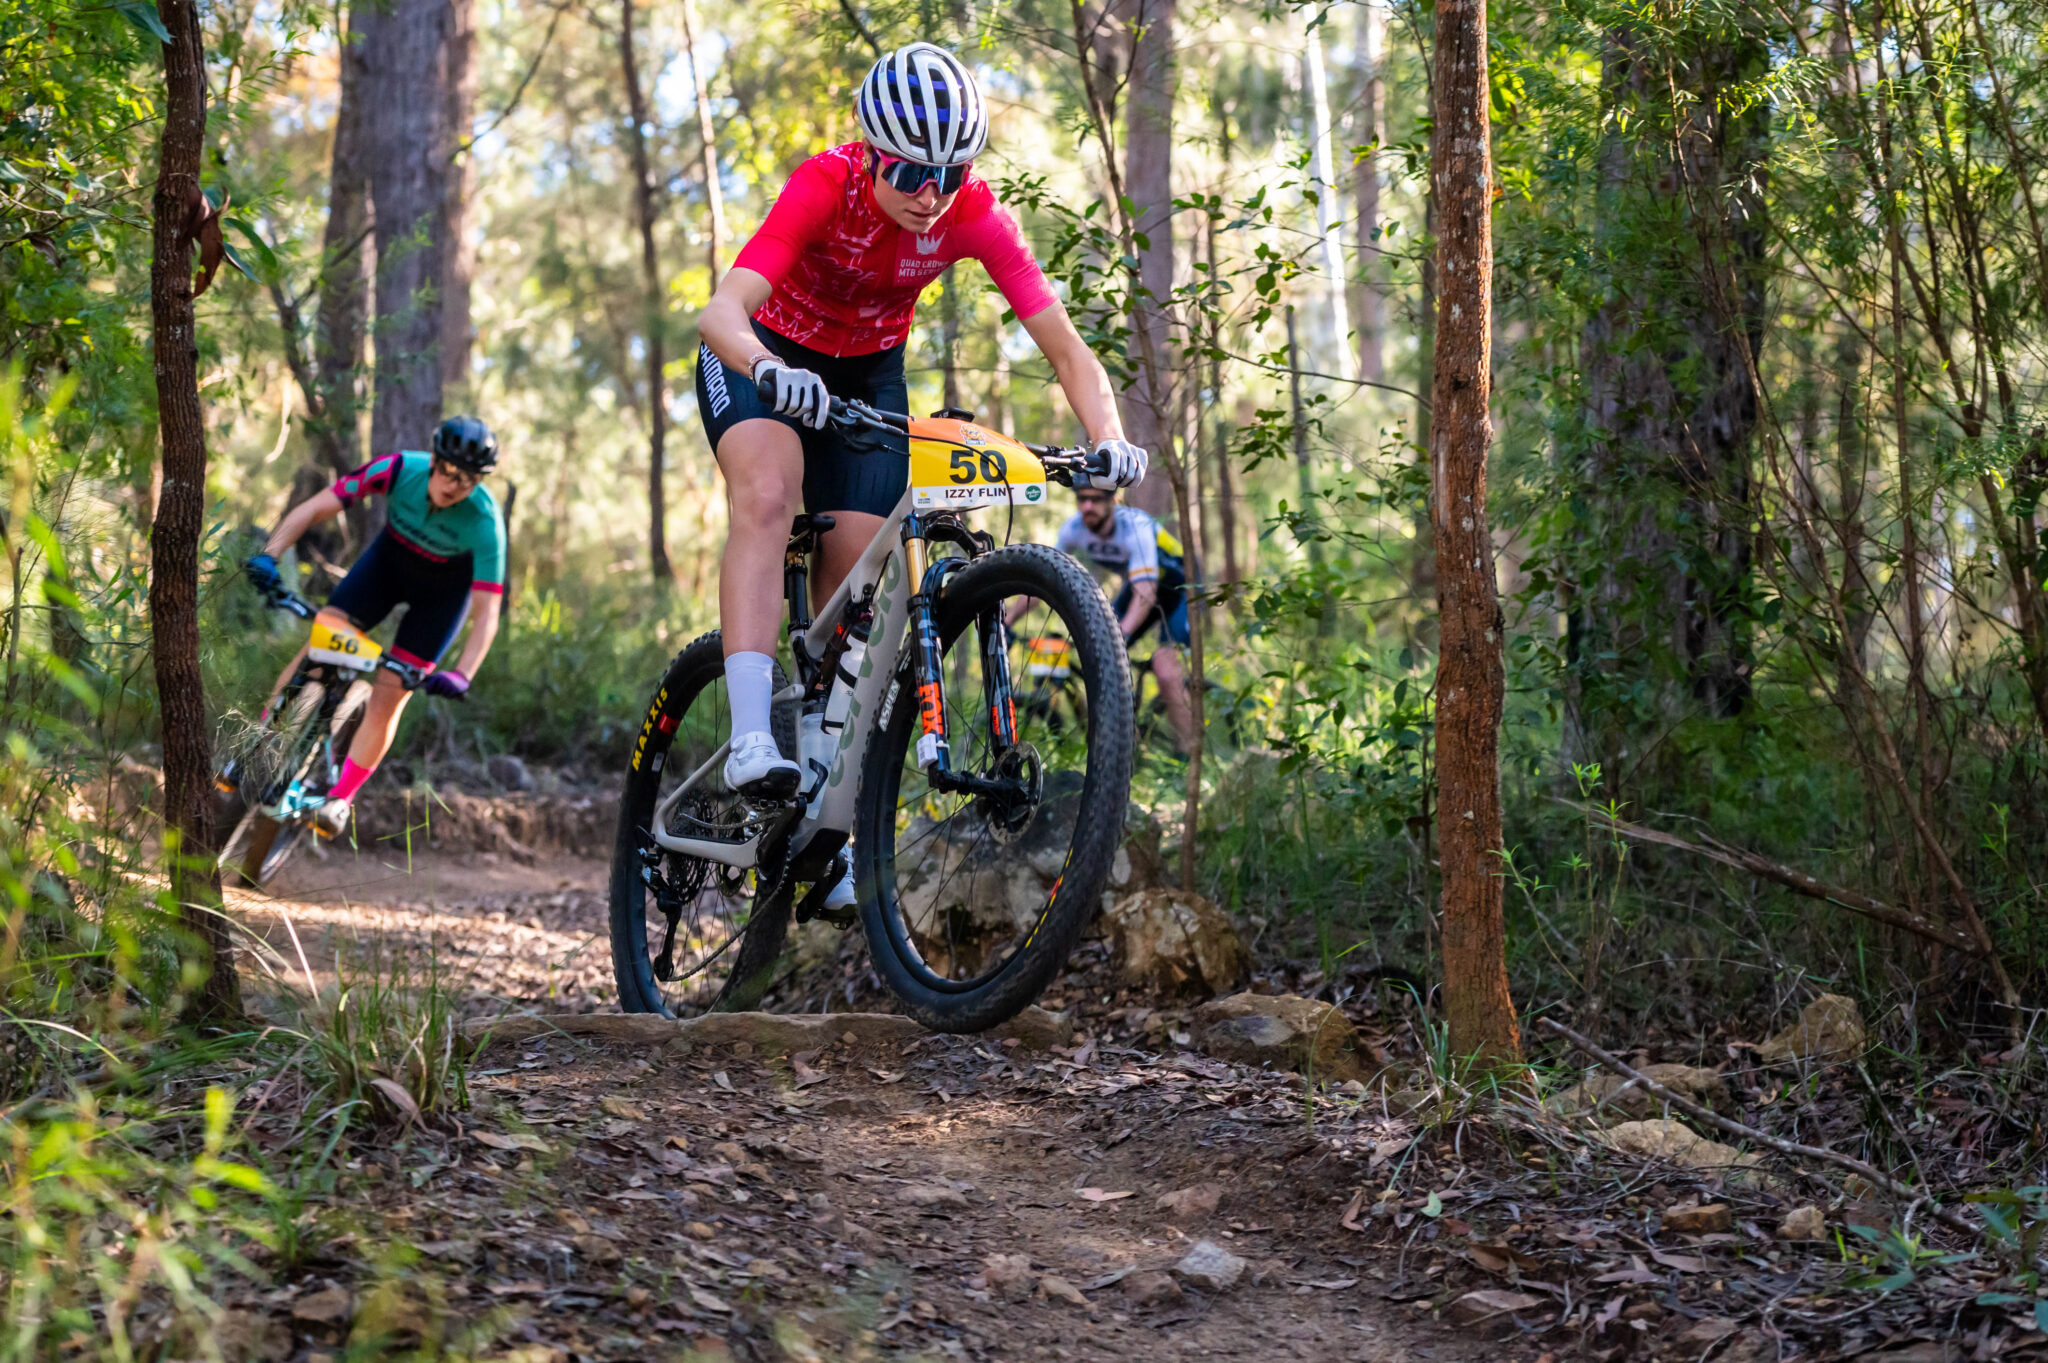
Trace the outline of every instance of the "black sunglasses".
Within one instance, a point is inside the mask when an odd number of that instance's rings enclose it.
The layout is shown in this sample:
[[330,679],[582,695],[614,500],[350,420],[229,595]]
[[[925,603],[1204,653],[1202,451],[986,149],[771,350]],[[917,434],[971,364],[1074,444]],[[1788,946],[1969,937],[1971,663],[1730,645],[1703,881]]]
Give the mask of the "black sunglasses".
[[877,174],[893,188],[907,195],[915,195],[928,183],[936,183],[941,196],[959,192],[973,163],[944,166],[930,165],[888,157],[875,151]]

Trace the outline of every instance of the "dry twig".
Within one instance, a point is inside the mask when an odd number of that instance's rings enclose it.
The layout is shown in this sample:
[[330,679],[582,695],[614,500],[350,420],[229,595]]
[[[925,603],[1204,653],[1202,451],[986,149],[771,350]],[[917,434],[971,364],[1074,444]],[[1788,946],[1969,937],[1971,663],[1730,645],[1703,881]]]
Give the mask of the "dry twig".
[[1862,1160],[1820,1147],[1787,1140],[1724,1117],[1656,1082],[1574,1030],[1548,1017],[1539,1020],[1538,1026],[1561,1037],[1670,1106],[1725,1133],[1749,1140],[1783,1154],[1834,1164],[1857,1175],[1872,1186],[1904,1201],[1925,1200],[1936,1220],[1971,1239],[1980,1241],[1985,1235],[1984,1228],[1933,1201],[1929,1195],[1906,1186]]

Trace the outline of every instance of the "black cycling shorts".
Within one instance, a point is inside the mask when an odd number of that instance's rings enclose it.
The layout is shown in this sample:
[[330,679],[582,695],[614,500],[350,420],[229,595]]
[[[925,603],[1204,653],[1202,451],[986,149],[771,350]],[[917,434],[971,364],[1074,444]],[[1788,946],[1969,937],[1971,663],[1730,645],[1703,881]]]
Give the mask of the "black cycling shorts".
[[373,631],[400,603],[407,606],[388,653],[398,661],[431,670],[459,630],[469,606],[472,583],[472,557],[466,553],[444,561],[432,560],[405,546],[387,530],[377,534],[327,600],[327,605],[346,614],[360,630]]
[[[803,503],[806,511],[814,514],[850,511],[885,516],[894,511],[908,484],[908,438],[899,432],[849,431],[831,425],[815,431],[761,403],[750,376],[726,366],[705,346],[700,346],[695,384],[701,421],[714,453],[727,430],[748,419],[766,419],[780,422],[800,434],[804,455]],[[817,373],[833,396],[860,400],[886,412],[908,411],[902,347],[867,355],[838,357],[811,350],[770,331],[757,321],[752,324],[759,339],[788,365]]]

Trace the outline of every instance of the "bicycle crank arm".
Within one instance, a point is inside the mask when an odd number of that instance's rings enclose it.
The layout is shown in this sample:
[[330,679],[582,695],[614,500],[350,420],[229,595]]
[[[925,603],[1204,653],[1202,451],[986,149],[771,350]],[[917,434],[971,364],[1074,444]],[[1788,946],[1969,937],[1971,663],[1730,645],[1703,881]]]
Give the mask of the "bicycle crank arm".
[[[652,837],[667,850],[741,868],[749,868],[756,864],[760,834],[742,842],[685,838],[669,834],[665,830],[672,811],[685,796],[719,768],[731,750],[730,738],[715,749],[707,759],[657,805],[652,822]],[[806,691],[802,683],[791,683],[773,697],[775,704],[799,701]]]
[[970,773],[934,768],[927,771],[927,780],[932,787],[942,792],[966,795],[989,799],[1005,805],[1029,801],[1033,793],[1024,783],[1007,779],[986,777]]

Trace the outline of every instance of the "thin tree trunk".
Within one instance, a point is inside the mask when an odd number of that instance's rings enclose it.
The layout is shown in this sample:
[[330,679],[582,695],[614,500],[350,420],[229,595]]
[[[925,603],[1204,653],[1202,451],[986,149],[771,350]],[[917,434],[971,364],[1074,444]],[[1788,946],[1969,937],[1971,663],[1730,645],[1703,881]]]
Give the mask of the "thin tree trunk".
[[[369,297],[367,243],[371,228],[362,110],[365,56],[360,35],[351,24],[340,45],[340,87],[330,171],[328,219],[324,231],[318,306],[312,343],[314,385],[303,394],[309,414],[307,433],[320,462],[337,477],[363,464],[358,379],[364,365]],[[361,499],[346,512],[351,550],[367,543],[372,499]]]
[[696,18],[693,0],[682,0],[681,14],[687,59],[692,73],[694,98],[701,148],[701,171],[707,203],[708,233],[707,252],[710,290],[715,291],[721,274],[721,252],[726,233],[714,127],[708,90],[708,75],[696,40]]
[[1487,24],[1484,0],[1438,0],[1431,185],[1441,217],[1437,248],[1440,301],[1435,341],[1430,450],[1438,563],[1441,647],[1437,687],[1437,745],[1445,1001],[1453,1052],[1490,1067],[1520,1062],[1520,1035],[1507,977],[1500,860],[1503,844],[1498,747],[1504,700],[1503,619],[1498,600],[1487,512],[1491,322],[1491,171],[1487,65]]
[[475,266],[475,248],[469,234],[469,206],[475,178],[474,155],[469,145],[478,75],[475,0],[446,0],[449,10],[447,77],[442,127],[444,182],[439,229],[441,260],[440,360],[445,402],[458,400],[466,406],[473,330],[470,292]]
[[[1189,505],[1188,467],[1172,440],[1171,418],[1174,383],[1165,303],[1170,295],[1172,269],[1170,180],[1172,28],[1174,0],[1126,0],[1125,22],[1135,31],[1133,82],[1136,87],[1129,112],[1128,167],[1147,182],[1142,196],[1119,171],[1110,108],[1100,70],[1100,25],[1090,21],[1082,0],[1071,0],[1077,56],[1092,131],[1101,149],[1111,189],[1111,209],[1124,259],[1139,261],[1138,278],[1131,282],[1134,297],[1132,349],[1142,401],[1125,403],[1126,432],[1151,448],[1165,472],[1190,556],[1198,559],[1201,551]],[[1191,888],[1198,847],[1203,741],[1199,721],[1186,776],[1181,863],[1182,884]],[[1205,694],[1203,628],[1199,612],[1191,611],[1190,696],[1200,698]],[[1130,424],[1133,416],[1156,423],[1149,437]],[[1147,147],[1152,164],[1137,155],[1138,145]],[[1158,507],[1163,500],[1154,492],[1145,500]],[[1156,229],[1148,233],[1142,224],[1153,220]]]
[[[1221,346],[1221,308],[1210,313],[1211,347],[1209,386],[1213,419],[1210,423],[1212,457],[1216,471],[1215,485],[1216,523],[1221,541],[1226,583],[1233,587],[1243,580],[1238,554],[1237,497],[1230,459],[1229,424],[1223,404]],[[1209,220],[1206,238],[1206,252],[1211,280],[1217,280],[1216,223],[1213,217]]]
[[963,405],[958,375],[958,355],[961,325],[956,267],[949,265],[942,274],[941,317],[942,372],[942,407],[959,410]]
[[675,575],[666,544],[665,527],[666,500],[664,484],[667,417],[665,386],[665,309],[655,236],[656,219],[655,190],[646,141],[649,112],[640,81],[634,47],[634,0],[621,0],[619,47],[630,118],[629,142],[635,178],[634,195],[640,241],[644,292],[644,327],[647,364],[647,410],[649,422],[649,477],[648,486],[650,569],[655,586],[663,591],[673,586]]
[[210,1022],[233,1018],[242,1012],[233,949],[221,911],[220,879],[206,817],[211,768],[199,649],[198,606],[199,549],[205,521],[206,425],[198,391],[192,245],[209,211],[200,186],[206,115],[206,78],[200,21],[194,0],[158,0],[158,14],[172,41],[163,45],[166,109],[154,202],[151,296],[155,371],[164,466],[163,490],[152,530],[149,602],[154,667],[161,714],[166,832],[164,841],[174,901],[203,954],[206,973],[192,1012]]
[[1384,140],[1384,85],[1380,67],[1385,34],[1386,10],[1380,0],[1364,0],[1358,5],[1356,58],[1361,88],[1358,117],[1361,140],[1370,150],[1354,164],[1355,237],[1358,243],[1358,356],[1360,377],[1375,382],[1384,380],[1383,346],[1384,298],[1378,286],[1378,233],[1380,217],[1378,150]]
[[[1913,486],[1904,325],[1904,301],[1899,261],[1895,250],[1891,264],[1893,336],[1892,370],[1896,452],[1902,536],[1901,553],[1902,590],[1907,629],[1908,690],[1913,705],[1915,773],[1924,777],[1928,762],[1931,704],[1926,684],[1925,607],[1921,576],[1917,505]],[[1918,810],[1919,781],[1906,782],[1902,794]]]
[[376,254],[375,398],[371,448],[380,453],[400,448],[424,448],[442,414],[446,208],[451,170],[447,124],[450,111],[451,50],[458,16],[449,0],[356,0],[352,26],[363,34],[363,143],[374,207]]
[[1332,363],[1339,376],[1348,379],[1355,377],[1347,302],[1348,282],[1344,261],[1343,230],[1340,208],[1341,190],[1336,179],[1325,60],[1317,16],[1308,24],[1303,62],[1310,100],[1313,165],[1316,181],[1318,227],[1331,331]]
[[[1302,368],[1299,355],[1295,311],[1291,305],[1285,309],[1292,444],[1296,467],[1300,505],[1296,512],[1308,526],[1305,547],[1312,573],[1320,584],[1325,572],[1314,478],[1308,449],[1306,411],[1301,388]],[[1318,635],[1328,635],[1334,632],[1335,620],[1333,605],[1326,592],[1318,606]]]
[[[1129,439],[1156,454],[1170,449],[1174,426],[1169,327],[1165,306],[1171,296],[1174,276],[1172,165],[1174,158],[1172,109],[1175,85],[1174,27],[1178,0],[1121,0],[1123,21],[1132,34],[1130,79],[1126,113],[1124,193],[1132,200],[1139,283],[1145,294],[1133,308],[1133,354],[1141,359],[1135,391],[1125,393],[1124,422]],[[1150,480],[1130,491],[1129,500],[1154,515],[1164,515],[1172,501],[1171,488]]]

